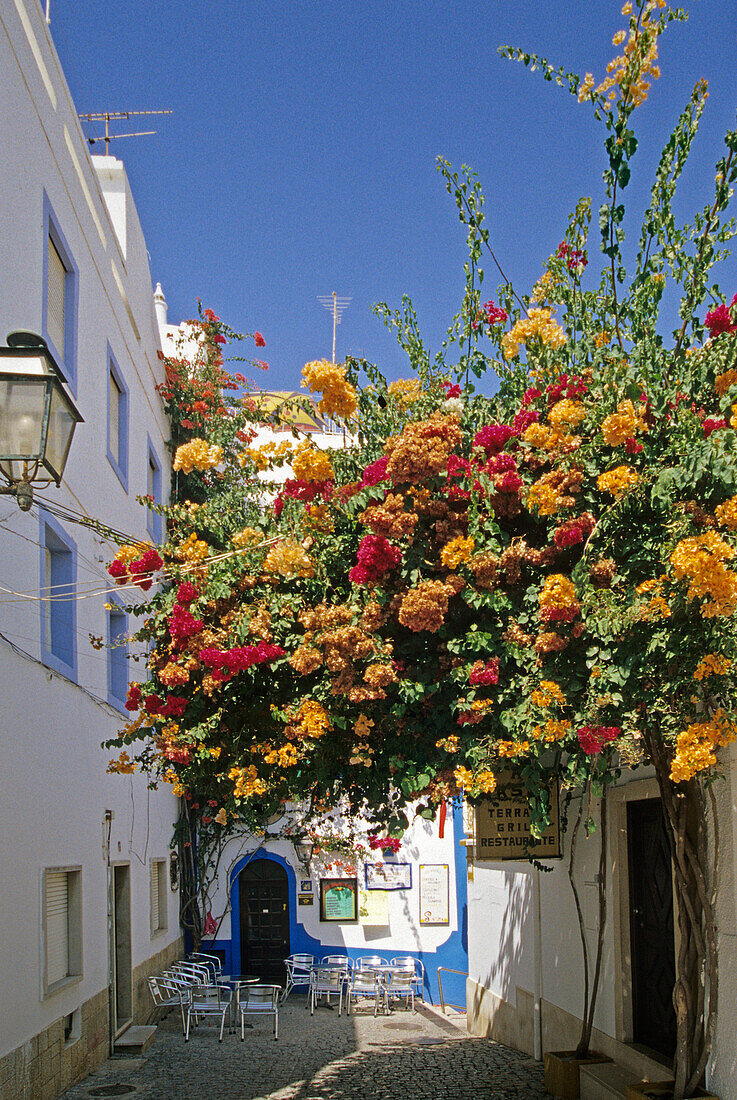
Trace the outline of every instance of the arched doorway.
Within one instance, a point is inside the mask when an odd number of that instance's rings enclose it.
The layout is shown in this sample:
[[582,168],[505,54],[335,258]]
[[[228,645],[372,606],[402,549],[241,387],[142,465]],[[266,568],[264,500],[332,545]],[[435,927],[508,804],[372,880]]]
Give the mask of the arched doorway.
[[239,900],[241,956],[241,973],[257,976],[264,982],[282,984],[284,977],[284,959],[290,954],[289,895],[287,873],[281,865],[270,859],[256,859],[249,862],[239,875]]

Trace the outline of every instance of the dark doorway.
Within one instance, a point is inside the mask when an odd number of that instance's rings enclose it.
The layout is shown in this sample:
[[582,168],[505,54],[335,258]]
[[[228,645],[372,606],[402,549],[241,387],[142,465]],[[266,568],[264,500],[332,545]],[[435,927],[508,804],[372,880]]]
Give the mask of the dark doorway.
[[658,798],[627,803],[633,1007],[633,1042],[649,1047],[669,1058],[674,1054],[676,1042],[676,1023],[672,997],[675,981],[675,954],[671,850],[661,803]]
[[290,953],[288,877],[285,870],[276,862],[266,859],[257,859],[250,862],[239,875],[240,932],[241,938],[241,973],[257,976],[263,981],[280,985],[284,983],[285,970],[283,961]]
[[114,865],[113,870],[113,904],[112,909],[113,931],[113,964],[114,989],[113,1010],[114,1014],[113,1033],[115,1037],[128,1026],[132,1017],[132,981],[131,934],[130,866],[126,865]]

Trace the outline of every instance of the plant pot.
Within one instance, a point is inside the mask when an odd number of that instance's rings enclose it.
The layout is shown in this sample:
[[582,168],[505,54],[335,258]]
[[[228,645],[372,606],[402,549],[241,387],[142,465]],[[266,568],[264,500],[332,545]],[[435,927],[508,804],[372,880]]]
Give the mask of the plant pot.
[[580,1058],[575,1057],[575,1051],[555,1051],[545,1053],[544,1058],[545,1086],[547,1091],[560,1100],[577,1100],[580,1096],[580,1066],[612,1062],[611,1058],[595,1051],[591,1051],[586,1055]]
[[[626,1100],[672,1100],[674,1082],[672,1080],[663,1082],[641,1082],[627,1086]],[[720,1100],[715,1094],[701,1090],[695,1094],[694,1100]]]

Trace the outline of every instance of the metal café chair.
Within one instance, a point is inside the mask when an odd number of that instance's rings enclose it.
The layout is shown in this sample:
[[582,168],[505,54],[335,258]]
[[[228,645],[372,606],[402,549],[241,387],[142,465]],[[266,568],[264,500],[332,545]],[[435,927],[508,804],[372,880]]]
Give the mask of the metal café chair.
[[356,967],[359,969],[370,969],[387,965],[387,960],[379,955],[369,955],[360,957],[356,961]]
[[310,975],[314,965],[314,956],[310,954],[292,954],[284,960],[287,976],[282,1001],[286,1000],[294,987],[304,987],[309,988]]
[[217,982],[221,980],[223,972],[222,961],[216,956],[202,952],[192,952],[189,956],[188,961],[193,962],[197,965],[205,966],[211,974],[212,979]]
[[366,1000],[373,1001],[375,1018],[377,1016],[379,1007],[388,1008],[385,987],[378,972],[373,969],[354,969],[350,976],[346,993],[347,1005],[347,1012],[350,1016],[352,1002],[360,1000]]
[[179,990],[183,1006],[186,999],[186,1015],[185,1042],[189,1041],[190,1027],[193,1019],[196,1027],[201,1017],[211,1016],[220,1018],[219,1042],[222,1042],[226,1016],[230,1007],[232,991],[227,985],[212,983],[200,985],[195,985],[186,991]]
[[407,1009],[411,1007],[413,1014],[416,1010],[414,1002],[415,992],[416,973],[413,966],[412,969],[400,970],[392,970],[389,974],[385,989],[388,1002],[404,998]]
[[329,1005],[331,996],[337,996],[339,1004],[339,1017],[342,1013],[343,995],[346,976],[347,972],[335,966],[322,967],[318,966],[311,971],[310,978],[308,1003],[310,1011],[310,1015],[314,1015],[314,1009],[320,997],[325,995]]
[[415,978],[415,995],[424,1002],[425,998],[425,970],[423,962],[414,956],[398,956],[391,959],[391,964],[414,970]]
[[[169,981],[165,977],[149,975],[147,982],[153,1005],[146,1019],[146,1023],[150,1023],[155,1019],[160,1019],[172,1007],[181,1007],[179,992],[179,985]],[[184,1031],[184,1017],[182,1021]]]
[[280,986],[264,984],[255,984],[248,986],[244,986],[239,995],[238,1010],[240,1015],[241,1033],[241,1042],[245,1037],[245,1015],[273,1015],[274,1039],[278,1039],[278,1025],[279,1003],[282,990]]
[[174,975],[178,975],[192,983],[197,984],[207,984],[213,981],[212,975],[208,967],[191,962],[181,961],[171,965],[168,972]]

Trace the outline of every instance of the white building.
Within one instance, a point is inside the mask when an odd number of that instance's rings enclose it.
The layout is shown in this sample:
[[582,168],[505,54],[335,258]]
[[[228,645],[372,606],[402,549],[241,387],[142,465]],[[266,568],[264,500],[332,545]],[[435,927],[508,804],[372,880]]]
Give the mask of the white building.
[[[583,962],[574,900],[568,879],[571,829],[579,805],[575,799],[569,810],[569,830],[562,840],[562,860],[542,860],[552,871],[543,874],[526,861],[495,862],[484,858],[470,821],[468,854],[472,858],[473,882],[469,884],[469,943],[468,1024],[473,1035],[488,1035],[539,1058],[544,1051],[572,1050],[577,1044],[583,1007]],[[650,768],[623,772],[622,779],[608,796],[607,909],[602,972],[591,1047],[611,1057],[627,1079],[667,1080],[675,1042],[675,1020],[672,1003],[678,933],[673,896],[673,868],[656,781]],[[735,814],[737,803],[734,749],[723,750],[721,764],[727,776],[714,786],[719,808],[719,859],[717,905],[719,968],[719,1013],[707,1085],[723,1100],[737,1100],[737,1049],[733,1021],[737,992],[737,895],[735,889]],[[598,924],[598,880],[601,833],[599,828],[588,837],[578,836],[575,865],[590,958],[595,955]],[[593,1080],[623,1082],[616,1068],[596,1066],[581,1072],[590,1096],[624,1094],[597,1090]]]
[[[0,8],[0,289],[0,343],[11,330],[25,329],[43,335],[68,380],[68,390],[84,418],[76,433],[62,485],[38,491],[31,512],[20,512],[12,496],[0,496],[0,857],[3,884],[0,893],[0,1097],[51,1099],[106,1058],[118,1034],[149,1011],[145,974],[159,970],[180,948],[177,894],[170,888],[169,845],[178,805],[170,790],[149,791],[143,777],[105,774],[112,752],[100,748],[129,718],[123,706],[129,670],[125,638],[131,626],[106,573],[114,545],[78,520],[92,517],[139,540],[158,539],[160,519],[136,503],[139,493],[162,498],[168,487],[167,424],[155,386],[162,378],[158,333],[145,242],[122,164],[113,157],[91,157],[39,3],[34,0],[13,0]],[[119,638],[124,640],[111,650],[98,644]]]

